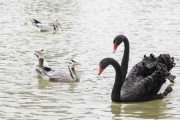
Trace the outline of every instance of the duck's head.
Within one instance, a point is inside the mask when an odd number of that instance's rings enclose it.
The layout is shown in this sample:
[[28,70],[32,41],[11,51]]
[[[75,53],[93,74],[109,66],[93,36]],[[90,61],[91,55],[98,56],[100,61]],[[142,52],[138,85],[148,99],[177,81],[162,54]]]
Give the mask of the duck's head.
[[44,58],[43,51],[45,50],[41,49],[38,49],[34,51],[34,55],[39,59],[40,58]]
[[61,25],[59,20],[57,19],[55,19],[54,24],[58,26],[60,26]]
[[116,50],[121,43],[126,39],[127,39],[127,37],[123,35],[119,35],[115,37],[113,41],[114,46],[113,49],[113,53],[117,52],[116,51]]
[[74,60],[70,60],[69,62],[69,66],[72,68],[73,68],[78,65],[82,65],[80,63]]

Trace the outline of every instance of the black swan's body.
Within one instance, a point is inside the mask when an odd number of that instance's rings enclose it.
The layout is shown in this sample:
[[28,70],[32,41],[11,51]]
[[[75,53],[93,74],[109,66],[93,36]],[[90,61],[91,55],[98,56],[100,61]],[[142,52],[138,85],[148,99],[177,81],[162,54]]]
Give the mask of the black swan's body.
[[112,92],[111,97],[112,101],[117,102],[133,102],[146,101],[150,100],[161,99],[167,95],[168,93],[172,91],[172,89],[171,87],[167,87],[165,91],[163,93],[157,94],[157,93],[162,85],[165,81],[165,79],[168,75],[168,70],[169,70],[173,67],[173,63],[171,60],[171,58],[166,58],[164,63],[161,62],[160,59],[162,60],[161,56],[166,56],[166,54],[162,55],[160,55],[155,62],[149,64],[145,64],[137,66],[137,67],[140,67],[138,69],[145,71],[139,73],[139,70],[135,70],[133,75],[131,76],[130,74],[123,82],[122,73],[122,69],[117,61],[112,58],[106,58],[102,60],[101,60],[100,64],[99,75],[108,65],[112,65],[115,69],[116,73],[115,81]]
[[[142,90],[140,91],[144,91],[145,95],[156,95],[159,91],[162,85],[166,82],[166,78],[170,76],[171,76],[169,72],[174,66],[174,60],[168,55],[170,54],[161,54],[156,58],[151,55],[151,56],[147,58],[147,57],[145,58],[139,63],[134,66],[128,75],[125,80],[125,84],[123,84],[122,88],[124,88],[131,87],[131,86],[139,88],[139,86]],[[131,97],[132,99],[133,93],[132,96],[126,94],[126,92],[125,91],[126,97]],[[136,84],[140,82],[145,83],[143,84]],[[152,79],[151,82],[147,79]],[[144,84],[144,89],[146,89],[147,90],[143,90],[143,86]],[[133,89],[132,93],[136,92]],[[144,99],[146,100],[147,98],[145,97]],[[137,99],[138,101],[138,98],[134,98]],[[130,83],[132,84],[129,84]]]

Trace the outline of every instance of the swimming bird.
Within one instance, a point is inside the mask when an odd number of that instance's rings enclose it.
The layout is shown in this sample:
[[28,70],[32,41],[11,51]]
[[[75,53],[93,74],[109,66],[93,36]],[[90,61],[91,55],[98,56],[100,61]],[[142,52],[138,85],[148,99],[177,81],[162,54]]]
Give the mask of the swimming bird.
[[43,65],[44,61],[44,57],[42,51],[40,50],[36,50],[34,53],[39,60],[39,65],[35,65],[37,66],[35,68],[37,72],[42,78],[43,79],[48,80],[52,82],[72,82],[79,81],[79,78],[76,73],[75,66],[79,65],[81,64],[73,60],[70,60],[69,63],[68,68],[69,72],[65,72],[61,70],[57,70],[53,69],[50,67],[46,67]]
[[45,67],[49,67],[49,65],[45,59],[44,60],[44,55],[43,54],[44,50],[42,49],[37,49],[35,54],[36,56],[36,57],[35,61],[34,66],[39,66],[39,62],[41,61],[42,63],[41,64]]
[[158,92],[163,83],[164,83],[169,72],[168,70],[172,69],[173,65],[173,63],[168,55],[164,54],[158,56],[156,61],[152,63],[148,64],[144,64],[141,66],[137,66],[138,71],[134,72],[133,76],[129,75],[125,80],[122,77],[122,69],[118,62],[112,58],[105,58],[100,61],[99,66],[99,71],[98,75],[100,75],[104,69],[106,69],[110,64],[114,67],[116,75],[115,76],[115,82],[112,91],[111,96],[111,100],[114,102],[135,102],[146,101],[165,98],[164,97],[169,93],[172,91],[172,87],[168,86],[163,93],[159,93],[158,95]]
[[[115,53],[117,49],[120,44],[124,43],[124,52],[121,64],[122,73],[122,77],[124,81],[125,80],[128,70],[129,56],[130,48],[129,41],[127,37],[123,35],[119,35],[115,37],[113,41],[114,46],[113,48],[113,52]],[[137,70],[138,71],[140,70],[136,68],[139,68],[136,66],[142,66],[142,64],[149,64],[157,60],[157,57],[156,57],[151,53],[149,57],[145,55],[144,56],[144,57],[140,62],[135,65],[129,73],[129,75],[136,75],[134,74]],[[170,80],[172,83],[175,78],[175,76],[169,74],[169,76],[167,76],[168,80]],[[168,58],[166,58],[171,60],[173,64],[170,64],[174,66],[175,65],[173,56],[171,59],[170,57],[169,59],[169,54],[167,54],[167,56],[165,54],[163,55],[167,57],[168,57]]]
[[60,24],[59,20],[56,19],[53,23],[52,26],[46,25],[35,19],[30,19],[33,25],[41,32],[48,32],[53,31],[51,32],[56,33],[58,30],[58,28]]
[[[141,62],[138,63],[132,68],[127,77],[126,77],[128,69],[129,55],[129,42],[126,36],[122,35],[117,35],[113,41],[114,45],[114,52],[115,52],[119,45],[124,42],[124,47],[125,45],[123,58],[120,66],[116,60],[115,60],[111,58],[104,59],[100,62],[99,73],[99,74],[109,65],[111,65],[115,68],[116,72],[116,78],[111,97],[112,101],[119,102],[131,102],[144,101],[163,98],[165,96],[161,94],[161,95],[157,94],[161,87],[166,81],[166,78],[173,80],[175,79],[175,76],[171,75],[169,72],[175,65],[173,56],[172,59],[169,54],[162,54],[157,57],[156,57],[152,54],[151,53],[149,57],[145,56],[144,57]],[[169,90],[168,92],[169,92],[173,91],[171,87],[166,87],[168,88],[164,91]],[[166,71],[166,73],[163,72]]]
[[122,74],[122,78],[125,79],[128,69],[129,57],[129,50],[130,52],[129,47],[130,49],[129,41],[127,37],[123,35],[119,35],[115,37],[113,41],[114,46],[113,49],[113,53],[117,52],[116,51],[116,50],[121,43],[124,43],[124,52],[121,64]]

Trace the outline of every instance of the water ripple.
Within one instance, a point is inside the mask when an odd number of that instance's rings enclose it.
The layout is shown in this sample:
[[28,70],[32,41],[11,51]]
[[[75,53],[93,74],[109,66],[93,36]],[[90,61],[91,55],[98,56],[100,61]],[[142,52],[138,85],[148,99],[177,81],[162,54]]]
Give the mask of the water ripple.
[[[75,1],[63,0],[59,1],[55,0],[25,0],[11,1],[4,0],[0,2],[1,27],[0,30],[1,41],[0,46],[0,79],[0,89],[1,93],[0,98],[0,119],[34,119],[38,120],[43,119],[77,119],[81,120],[88,119],[102,119],[106,120],[113,119],[178,119],[180,110],[178,106],[180,105],[179,87],[180,83],[178,79],[180,76],[180,52],[179,47],[180,41],[178,40],[180,35],[178,30],[180,25],[179,18],[180,3],[178,0],[166,1],[138,1],[112,0],[114,1],[102,0],[97,1],[95,0],[90,1],[74,0]],[[114,71],[112,67],[105,70],[102,76],[97,76],[97,72],[99,61],[103,58],[108,57],[112,57],[120,61],[123,54],[123,45],[119,47],[116,54],[112,54],[112,40],[118,34],[125,34],[129,38],[131,46],[130,53],[129,69],[140,60],[144,54],[148,55],[151,53],[158,55],[161,53],[169,53],[175,57],[176,65],[172,72],[177,78],[173,86],[173,92],[162,100],[129,104],[123,104],[112,103],[110,97],[114,79]],[[41,48],[45,49],[46,54],[45,58],[52,67],[67,70],[67,60],[72,59],[78,60],[82,65],[77,70],[81,80],[76,83],[51,83],[36,77],[33,72],[34,57],[33,52],[36,48]],[[55,19],[61,20],[61,25],[57,34],[47,33],[41,33],[34,30],[28,18],[35,18],[47,23],[51,23]]]

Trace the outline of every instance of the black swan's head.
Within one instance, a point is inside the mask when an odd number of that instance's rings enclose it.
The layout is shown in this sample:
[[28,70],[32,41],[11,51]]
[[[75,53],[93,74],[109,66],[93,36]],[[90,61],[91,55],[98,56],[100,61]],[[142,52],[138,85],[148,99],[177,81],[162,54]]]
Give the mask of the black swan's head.
[[112,58],[105,58],[101,60],[99,64],[99,68],[98,75],[100,75],[106,67],[110,64],[110,59]]
[[168,54],[160,54],[157,59],[158,61],[159,62],[165,64],[169,72],[175,65],[174,60],[174,57],[170,58],[172,57]]
[[113,51],[114,52],[115,52],[119,45],[125,40],[127,40],[127,37],[123,35],[119,35],[115,37],[113,41],[114,46]]

